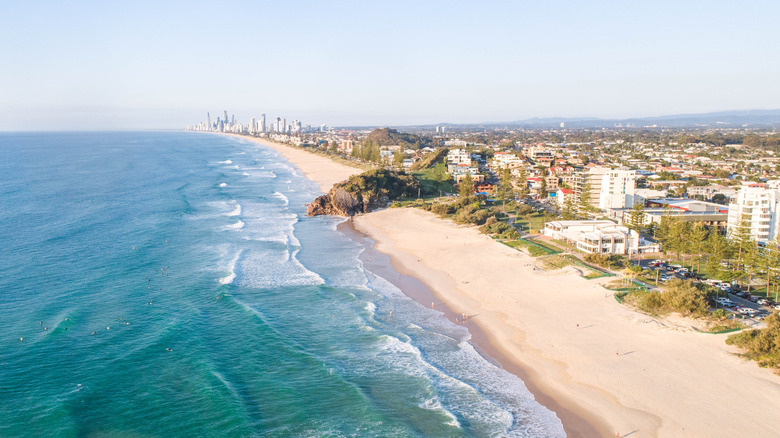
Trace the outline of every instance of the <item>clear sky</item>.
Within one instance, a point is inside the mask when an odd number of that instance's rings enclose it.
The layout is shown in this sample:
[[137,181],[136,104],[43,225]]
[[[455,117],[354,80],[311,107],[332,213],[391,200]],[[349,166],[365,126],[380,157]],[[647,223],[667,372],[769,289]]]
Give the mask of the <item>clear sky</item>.
[[508,121],[537,117],[632,117],[742,109],[780,109],[780,1],[456,1],[142,1],[0,1],[0,130],[181,128],[226,110],[245,121],[252,115],[283,116],[315,125],[397,124]]

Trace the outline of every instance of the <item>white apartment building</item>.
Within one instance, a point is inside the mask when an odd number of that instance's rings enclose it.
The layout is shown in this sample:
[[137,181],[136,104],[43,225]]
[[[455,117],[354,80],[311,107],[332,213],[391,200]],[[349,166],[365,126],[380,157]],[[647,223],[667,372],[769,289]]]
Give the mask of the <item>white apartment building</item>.
[[493,158],[495,167],[501,169],[510,168],[510,169],[519,167],[523,165],[525,162],[513,153],[509,152],[496,152]]
[[636,173],[632,170],[610,170],[602,176],[602,180],[600,188],[599,207],[602,210],[606,210],[618,208],[631,208],[634,204],[634,200]]
[[452,149],[448,151],[447,158],[447,164],[462,165],[471,166],[472,162],[470,154],[467,150],[463,149]]
[[660,248],[659,244],[642,240],[637,232],[608,220],[584,220],[580,221],[554,221],[546,223],[543,232],[546,235],[572,245],[587,253],[615,254],[627,255],[650,252],[658,252]]
[[584,172],[578,172],[574,174],[573,185],[576,203],[578,203],[587,183],[590,187],[590,202],[593,207],[602,210],[629,208],[634,206],[636,173],[634,170],[612,169],[605,167],[593,167]]
[[765,243],[776,238],[780,232],[780,189],[743,186],[737,194],[735,201],[729,204],[728,223],[728,236],[734,235],[744,219],[750,228],[751,235],[756,241]]

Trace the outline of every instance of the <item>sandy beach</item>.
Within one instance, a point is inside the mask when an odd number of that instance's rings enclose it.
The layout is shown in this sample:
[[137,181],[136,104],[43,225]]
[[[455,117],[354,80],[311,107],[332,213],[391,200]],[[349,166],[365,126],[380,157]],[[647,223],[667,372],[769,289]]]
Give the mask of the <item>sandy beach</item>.
[[[490,336],[494,344],[528,373],[529,383],[567,409],[592,422],[610,436],[657,437],[779,436],[773,420],[780,395],[780,377],[736,355],[737,351],[723,343],[726,336],[698,333],[689,328],[683,319],[658,320],[630,310],[617,302],[596,280],[585,280],[571,271],[543,272],[533,268],[533,258],[496,242],[471,227],[462,227],[424,211],[413,209],[387,209],[356,218],[356,228],[369,234],[375,239],[378,250],[391,255],[401,267],[421,279],[452,309],[466,314]],[[567,426],[567,433],[574,436],[577,431]]]
[[[504,367],[521,377],[540,402],[557,413],[569,436],[695,437],[744,436],[779,436],[773,420],[780,398],[780,377],[736,355],[737,350],[724,344],[726,336],[694,332],[687,321],[676,317],[660,321],[622,306],[595,280],[586,280],[569,270],[547,272],[533,269],[534,258],[496,242],[471,227],[460,226],[418,209],[387,209],[354,218],[355,229],[370,236],[379,251],[390,256],[394,269],[419,279],[454,315],[470,315],[468,322],[488,345],[484,350],[495,356]],[[327,193],[333,183],[361,171],[296,148],[242,136],[278,150]]]

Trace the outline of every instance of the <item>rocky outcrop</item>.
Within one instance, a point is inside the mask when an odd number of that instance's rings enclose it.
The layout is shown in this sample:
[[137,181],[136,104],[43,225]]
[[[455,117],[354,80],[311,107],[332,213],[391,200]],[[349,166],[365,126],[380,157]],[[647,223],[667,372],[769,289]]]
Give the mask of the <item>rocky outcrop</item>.
[[308,216],[327,215],[351,216],[361,213],[367,213],[376,209],[385,207],[394,199],[419,193],[420,183],[409,175],[383,169],[376,169],[352,177],[347,181],[335,184],[328,194],[320,196],[308,205]]
[[328,194],[317,197],[313,202],[308,205],[308,210],[307,214],[310,216],[325,215],[352,216],[363,211],[362,201],[358,199],[341,187],[335,185]]

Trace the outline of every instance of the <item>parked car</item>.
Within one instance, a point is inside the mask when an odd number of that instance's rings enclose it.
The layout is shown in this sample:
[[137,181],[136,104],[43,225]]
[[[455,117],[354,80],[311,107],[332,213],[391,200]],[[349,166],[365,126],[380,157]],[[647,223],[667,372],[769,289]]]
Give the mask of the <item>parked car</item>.
[[762,298],[756,301],[760,305],[767,305],[769,304],[769,300],[765,298]]

